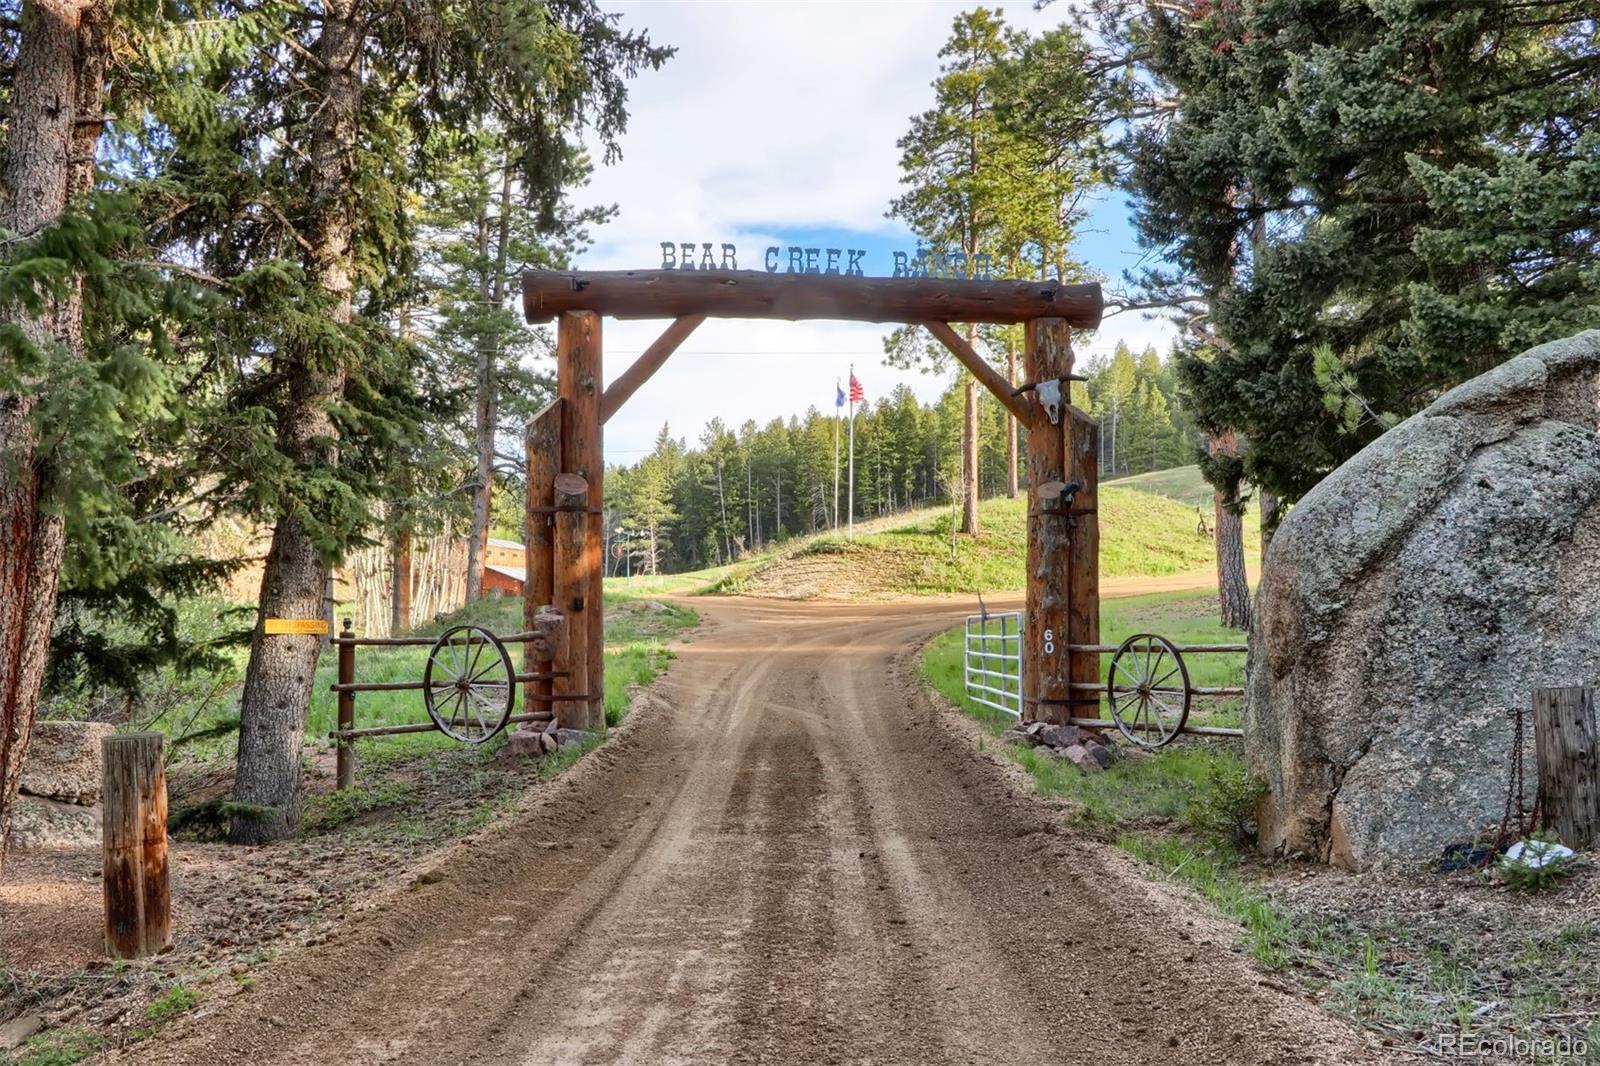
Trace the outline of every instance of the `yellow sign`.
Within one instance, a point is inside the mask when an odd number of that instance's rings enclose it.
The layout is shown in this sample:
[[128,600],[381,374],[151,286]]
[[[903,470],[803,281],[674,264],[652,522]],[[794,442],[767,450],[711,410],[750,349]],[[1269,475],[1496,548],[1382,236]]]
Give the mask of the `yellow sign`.
[[325,619],[299,619],[267,618],[264,623],[264,633],[268,635],[326,635],[330,629]]

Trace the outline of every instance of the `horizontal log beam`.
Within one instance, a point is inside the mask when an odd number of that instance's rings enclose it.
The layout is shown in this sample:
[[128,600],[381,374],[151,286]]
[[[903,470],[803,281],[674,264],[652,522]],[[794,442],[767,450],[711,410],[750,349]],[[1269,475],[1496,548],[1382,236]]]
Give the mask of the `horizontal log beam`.
[[680,318],[697,315],[727,318],[823,319],[875,322],[921,323],[931,321],[1015,324],[1038,318],[1061,318],[1075,328],[1094,328],[1101,322],[1103,299],[1099,284],[1066,284],[1054,281],[941,279],[937,278],[872,278],[844,275],[768,273],[757,271],[648,270],[575,272],[530,271],[523,274],[524,311],[528,322],[547,322],[566,311],[586,310],[621,319]]
[[[328,733],[329,737],[338,740],[432,732],[438,729],[433,721],[419,723],[411,723],[372,727],[333,730]],[[554,716],[548,711],[513,714],[507,718],[507,723],[512,724],[528,722],[549,722]]]
[[922,323],[1017,419],[1025,427],[1031,424],[1033,412],[1025,397],[1014,394],[1012,384],[983,358],[971,345],[946,323],[941,321],[929,321]]
[[[1237,644],[1200,644],[1188,645],[1178,644],[1174,645],[1180,654],[1187,655],[1193,653],[1247,653],[1248,644]],[[1092,644],[1068,644],[1068,650],[1095,653],[1114,653],[1122,649],[1122,645]],[[1150,650],[1162,650],[1160,645],[1141,644],[1130,647],[1129,651],[1138,652]]]

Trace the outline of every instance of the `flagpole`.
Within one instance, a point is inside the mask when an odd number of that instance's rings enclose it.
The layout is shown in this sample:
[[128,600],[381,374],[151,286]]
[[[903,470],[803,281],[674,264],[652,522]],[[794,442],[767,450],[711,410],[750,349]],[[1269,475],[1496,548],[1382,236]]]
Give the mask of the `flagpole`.
[[853,540],[853,518],[854,478],[854,388],[853,363],[850,368],[850,375],[852,383],[849,392],[849,454],[847,510],[847,539]]
[[[840,430],[837,412],[839,404],[835,403],[835,450],[833,472],[833,530],[836,534],[838,527],[839,493],[839,464]],[[836,390],[840,389],[836,378]]]

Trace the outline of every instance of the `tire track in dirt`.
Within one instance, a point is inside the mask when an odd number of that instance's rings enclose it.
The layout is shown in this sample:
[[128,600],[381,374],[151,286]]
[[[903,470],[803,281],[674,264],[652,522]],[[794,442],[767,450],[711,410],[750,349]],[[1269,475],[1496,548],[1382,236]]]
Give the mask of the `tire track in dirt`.
[[1370,1040],[1304,1001],[1265,985],[1213,919],[1192,913],[1177,891],[1139,879],[1121,854],[1062,830],[1048,805],[1018,792],[1008,775],[918,689],[915,649],[969,609],[955,601],[871,605],[697,599],[707,624],[609,742],[508,819],[459,845],[434,867],[443,879],[395,891],[358,916],[332,942],[269,967],[256,991],[207,1004],[128,1057],[151,1063],[819,1063],[1338,1063],[1383,1061]]

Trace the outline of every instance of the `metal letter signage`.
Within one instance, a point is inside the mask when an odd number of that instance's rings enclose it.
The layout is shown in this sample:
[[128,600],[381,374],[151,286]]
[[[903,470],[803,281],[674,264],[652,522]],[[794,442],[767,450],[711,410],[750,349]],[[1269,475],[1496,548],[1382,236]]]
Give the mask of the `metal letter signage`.
[[[815,274],[865,277],[863,262],[867,253],[864,249],[830,248],[791,245],[765,247],[763,265],[767,273]],[[993,280],[993,256],[988,253],[942,252],[919,247],[914,254],[898,250],[892,252],[892,277]],[[683,242],[661,241],[661,270],[738,270],[737,249],[733,243],[720,243],[720,257],[714,255],[712,242]]]

